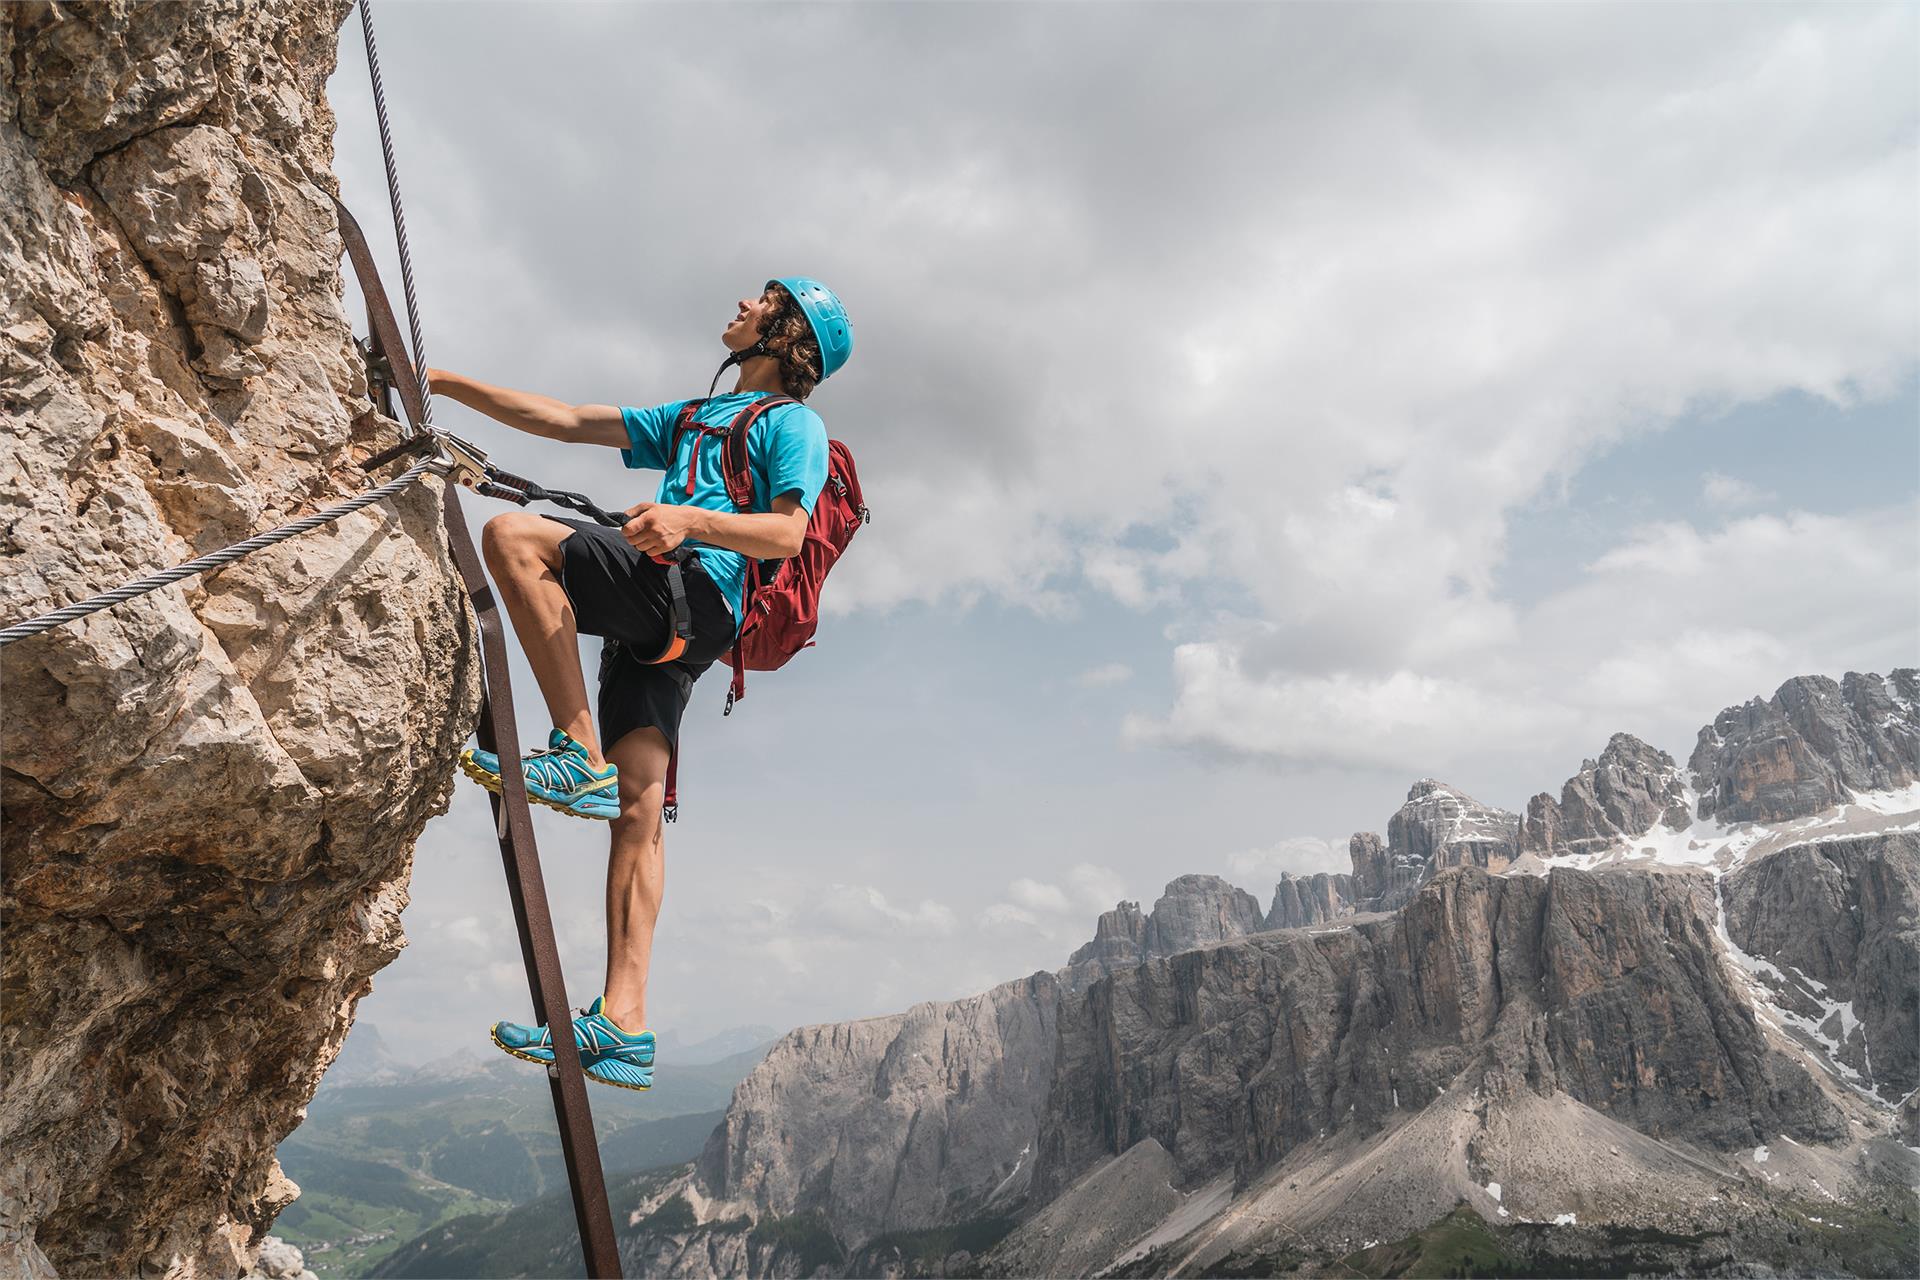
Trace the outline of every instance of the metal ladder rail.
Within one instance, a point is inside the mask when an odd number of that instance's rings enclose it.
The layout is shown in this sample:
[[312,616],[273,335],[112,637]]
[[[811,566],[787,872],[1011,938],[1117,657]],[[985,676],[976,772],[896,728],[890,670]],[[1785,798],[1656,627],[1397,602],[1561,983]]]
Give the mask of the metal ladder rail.
[[[598,1280],[622,1277],[608,1198],[578,1053],[570,1031],[572,1023],[520,765],[504,630],[496,601],[463,516],[456,483],[444,489],[443,517],[450,550],[472,605],[481,635],[482,699],[476,736],[480,749],[495,752],[501,761],[502,792],[489,796],[534,1008],[549,1028],[556,1061],[547,1071],[588,1276]],[[426,417],[420,377],[412,364],[364,236],[349,210],[335,199],[342,235],[367,303],[372,346],[394,371],[387,393],[397,392],[408,423],[418,434]]]

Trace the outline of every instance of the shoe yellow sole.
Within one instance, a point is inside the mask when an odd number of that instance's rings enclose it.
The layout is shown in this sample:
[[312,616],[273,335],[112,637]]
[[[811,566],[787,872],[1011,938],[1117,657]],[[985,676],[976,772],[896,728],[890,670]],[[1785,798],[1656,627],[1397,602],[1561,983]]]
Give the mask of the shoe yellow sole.
[[[493,794],[501,794],[501,785],[498,776],[477,765],[472,759],[472,750],[461,754],[459,763],[465,775]],[[601,818],[579,813],[568,806],[545,798],[528,789],[525,793],[529,802],[541,805],[583,820],[594,821],[611,821],[607,818]]]

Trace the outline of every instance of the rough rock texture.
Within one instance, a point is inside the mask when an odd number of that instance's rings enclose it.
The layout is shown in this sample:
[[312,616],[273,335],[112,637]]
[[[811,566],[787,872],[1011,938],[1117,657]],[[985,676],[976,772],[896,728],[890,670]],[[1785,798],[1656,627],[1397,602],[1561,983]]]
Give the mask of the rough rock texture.
[[1684,831],[1693,821],[1681,772],[1673,758],[1627,733],[1615,734],[1597,760],[1583,760],[1580,773],[1567,781],[1557,802],[1545,792],[1532,799],[1519,836],[1521,849],[1551,856],[1597,853],[1642,835],[1658,824]]
[[[1364,1241],[1419,1231],[1463,1202],[1490,1222],[1577,1220],[1589,1236],[1566,1242],[1578,1258],[1670,1231],[1673,1253],[1624,1256],[1597,1270],[1715,1270],[1732,1255],[1825,1274],[1848,1267],[1799,1248],[1807,1202],[1883,1231],[1887,1213],[1909,1222],[1920,1148],[1920,844],[1905,808],[1880,804],[1811,820],[1816,844],[1747,842],[1708,866],[1690,844],[1680,865],[1643,856],[1593,870],[1545,866],[1514,816],[1424,780],[1380,836],[1354,836],[1352,876],[1283,877],[1269,910],[1216,876],[1179,877],[1149,912],[1121,902],[1046,991],[1025,982],[901,1016],[798,1032],[741,1090],[699,1169],[642,1207],[669,1227],[641,1227],[625,1257],[647,1275],[1090,1274],[1281,1274],[1312,1235],[1333,1275]],[[1690,824],[1672,758],[1621,734],[1524,828],[1553,855],[1625,847],[1628,837]],[[996,1052],[1013,1069],[982,1099],[977,1065]],[[1881,730],[1893,741],[1909,711],[1893,680]],[[951,1247],[1007,1229],[1018,1226],[982,1258]]]
[[758,1217],[822,1212],[847,1239],[863,1239],[879,1231],[960,1221],[1024,1192],[1053,1062],[1059,983],[1042,972],[960,1001],[923,1003],[900,1015],[798,1029],[781,1039],[740,1086],[698,1163],[697,1188],[702,1196],[740,1206]]
[[1268,925],[1255,897],[1218,876],[1193,874],[1179,877],[1169,883],[1149,913],[1142,914],[1137,903],[1122,902],[1099,918],[1094,939],[1073,953],[1059,977],[1070,986],[1078,988],[1111,968],[1133,966],[1151,957],[1164,956],[1260,931]]
[[1306,877],[1295,877],[1284,873],[1275,887],[1273,900],[1264,921],[1264,929],[1296,928],[1322,923],[1353,913],[1351,875],[1321,873]]
[[1699,815],[1726,823],[1774,821],[1813,814],[1848,799],[1850,793],[1899,789],[1920,780],[1920,671],[1907,667],[1886,675],[1848,673],[1839,684],[1824,676],[1799,676],[1784,683],[1771,700],[1757,699],[1723,711],[1700,734],[1689,764],[1700,796]]
[[1055,1198],[1021,1228],[1018,1235],[994,1251],[995,1274],[1026,1276],[1093,1276],[1142,1235],[1143,1229],[1175,1212],[1183,1198],[1173,1185],[1179,1174],[1169,1154],[1150,1137],[1135,1144],[1120,1155],[1096,1166],[1067,1192]]
[[1723,889],[1728,935],[1744,952],[1769,962],[1776,972],[1758,974],[1779,1006],[1810,1021],[1816,1041],[1833,1044],[1832,1055],[1883,1101],[1894,1103],[1920,1088],[1920,836],[1908,832],[1799,845],[1776,853],[1725,876]]
[[252,1269],[247,1274],[246,1280],[317,1280],[314,1273],[306,1267],[303,1253],[295,1246],[274,1236],[267,1236],[262,1241]]
[[1475,866],[1497,872],[1512,858],[1520,820],[1516,815],[1478,802],[1444,783],[1428,779],[1414,784],[1406,801],[1389,821],[1388,844],[1397,859],[1418,860],[1435,870],[1452,866]]
[[1365,911],[1392,911],[1408,901],[1414,891],[1445,867],[1474,866],[1497,873],[1506,869],[1518,851],[1519,816],[1481,803],[1443,783],[1428,778],[1414,784],[1401,808],[1390,818],[1385,848],[1373,833],[1356,833],[1350,844],[1353,896],[1357,909]]
[[1471,1069],[1483,1090],[1564,1094],[1638,1130],[1721,1148],[1751,1145],[1783,1132],[1809,1143],[1844,1137],[1846,1121],[1798,1062],[1771,1048],[1719,961],[1713,888],[1705,875],[1555,871],[1548,877],[1496,878],[1470,867],[1443,873],[1392,919],[1327,933],[1272,932],[1114,972],[1061,1010],[1053,1080],[1033,1178],[1036,1197],[1055,1195],[1096,1164],[1151,1136],[1174,1158],[1182,1188],[1231,1172],[1241,1184],[1301,1144],[1339,1126],[1378,1128],[1404,1109],[1423,1109]]
[[[757,1241],[752,1233],[753,1223],[742,1217],[682,1225],[682,1214],[669,1207],[665,1214],[674,1220],[670,1225],[659,1216],[643,1217],[637,1234],[624,1234],[616,1218],[616,1236],[623,1275],[638,1277],[795,1277],[815,1274],[813,1267],[800,1265],[801,1259],[777,1242]],[[692,1200],[688,1192],[677,1187],[664,1201],[651,1200],[642,1204],[646,1215],[657,1215],[662,1203]]]
[[1351,837],[1349,845],[1351,894],[1358,910],[1388,910],[1379,904],[1388,902],[1404,902],[1426,878],[1426,865],[1417,860],[1398,861],[1378,833],[1360,832]]
[[[4,1017],[0,1019],[0,1272],[52,1264],[69,1275],[236,1276],[267,1225],[296,1192],[272,1158],[343,1038],[372,974],[398,954],[413,840],[443,800],[477,692],[468,618],[443,548],[435,484],[207,576],[4,649]],[[345,0],[205,0],[197,4],[0,6],[0,387],[0,619],[21,619],[218,547],[366,487],[354,463],[396,431],[371,415],[341,298],[339,241],[329,201],[332,115],[323,94]]]
[[1167,956],[1262,930],[1265,916],[1253,895],[1214,875],[1186,875],[1169,882],[1147,919],[1146,949],[1149,956]]
[[1146,955],[1147,935],[1147,919],[1136,902],[1122,901],[1115,908],[1100,915],[1096,922],[1094,939],[1072,953],[1065,973],[1074,975],[1076,980],[1090,980],[1112,967],[1136,964]]

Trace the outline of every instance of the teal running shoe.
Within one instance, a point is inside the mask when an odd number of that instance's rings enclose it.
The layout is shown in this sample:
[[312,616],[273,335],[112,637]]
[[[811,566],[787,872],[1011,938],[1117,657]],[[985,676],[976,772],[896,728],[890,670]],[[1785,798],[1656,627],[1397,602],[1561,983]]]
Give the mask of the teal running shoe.
[[[590,764],[585,747],[559,728],[550,731],[547,748],[527,754],[521,764],[529,800],[580,817],[609,821],[618,811],[618,769],[610,763],[597,772]],[[500,763],[496,753],[469,748],[460,758],[462,771],[485,788],[498,794],[501,788]],[[579,802],[589,798],[607,802],[584,805]]]
[[565,811],[575,816],[600,821],[611,821],[619,817],[621,810],[617,794],[603,793],[594,793],[582,797],[567,807]]
[[[598,998],[573,1021],[574,1042],[586,1073],[595,1080],[625,1088],[644,1090],[651,1087],[656,1037],[648,1030],[628,1034],[604,1014],[604,996]],[[495,1024],[490,1033],[496,1045],[513,1056],[544,1065],[554,1062],[550,1031],[546,1026],[528,1027],[504,1021]]]

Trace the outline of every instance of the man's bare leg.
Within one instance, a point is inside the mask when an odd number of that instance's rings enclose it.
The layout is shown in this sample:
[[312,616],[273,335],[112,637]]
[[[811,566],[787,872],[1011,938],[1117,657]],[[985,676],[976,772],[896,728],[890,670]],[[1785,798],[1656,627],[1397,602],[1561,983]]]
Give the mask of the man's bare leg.
[[572,605],[559,581],[560,545],[575,530],[556,521],[530,513],[512,512],[491,518],[484,527],[482,545],[485,559],[555,724],[587,749],[590,762],[596,769],[606,764],[591,719],[578,648],[578,633]]
[[623,734],[607,754],[619,770],[621,814],[613,821],[606,896],[608,951],[604,1012],[617,1026],[631,1033],[646,1028],[646,994],[652,943],[664,891],[664,855],[662,815],[669,751],[665,738],[656,728],[642,728]]

